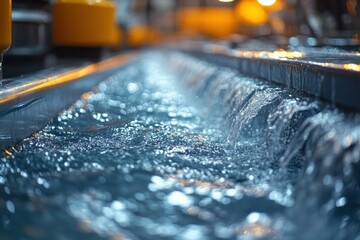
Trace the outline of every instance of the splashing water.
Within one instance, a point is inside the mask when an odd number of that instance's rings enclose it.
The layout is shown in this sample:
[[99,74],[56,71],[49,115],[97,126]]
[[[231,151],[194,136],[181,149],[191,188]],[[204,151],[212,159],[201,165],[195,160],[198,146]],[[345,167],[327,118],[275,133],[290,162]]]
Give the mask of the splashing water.
[[[194,93],[199,89],[208,91],[208,95],[204,94],[204,101],[208,108],[217,109],[223,114],[221,121],[226,123],[230,140],[235,134],[236,157],[246,156],[250,159],[244,162],[242,158],[238,164],[240,170],[250,172],[261,181],[276,173],[272,178],[284,183],[284,178],[291,182],[293,187],[293,203],[286,213],[289,219],[295,227],[292,231],[298,239],[311,239],[320,234],[322,239],[344,239],[355,238],[359,233],[359,180],[357,166],[360,159],[359,142],[359,115],[334,109],[322,103],[263,82],[243,77],[229,69],[203,63],[204,67],[218,69],[215,75],[203,80],[195,88]],[[173,61],[174,69],[180,69],[180,76],[182,71],[188,72],[189,79],[184,79],[189,88],[194,88],[192,73],[198,71],[200,63],[195,64],[196,59],[180,54]],[[271,169],[265,177],[260,174],[266,167]],[[217,99],[215,104],[207,99]],[[184,61],[191,63],[181,65]],[[249,147],[252,151],[249,157]]]
[[3,51],[0,50],[0,85],[2,85],[3,75],[2,67],[3,61],[3,53],[4,55]]
[[239,75],[236,71],[216,66],[183,54],[147,52],[138,62],[121,69],[92,92],[86,94],[69,109],[65,111],[43,130],[3,153],[0,162],[0,208],[1,214],[0,239],[167,239],[286,239],[300,238],[307,239],[316,237],[345,239],[354,238],[359,234],[358,179],[357,166],[359,158],[359,116],[332,109],[320,102],[264,82]]

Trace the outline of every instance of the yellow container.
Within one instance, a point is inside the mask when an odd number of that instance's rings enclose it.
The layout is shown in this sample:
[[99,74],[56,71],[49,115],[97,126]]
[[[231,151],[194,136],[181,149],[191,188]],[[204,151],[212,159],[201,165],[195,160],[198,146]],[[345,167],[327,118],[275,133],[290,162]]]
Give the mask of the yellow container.
[[68,47],[91,47],[114,46],[119,42],[120,35],[116,25],[116,8],[114,3],[108,0],[57,0],[53,6],[53,24],[52,28],[53,36],[53,43],[55,46]]
[[193,8],[187,7],[189,8],[183,8],[179,11],[177,15],[180,28],[181,31],[191,33],[200,33],[202,14],[202,9],[200,8]]
[[234,10],[229,8],[214,8],[210,7],[203,9],[202,13],[201,24],[201,32],[206,35],[213,38],[225,38],[237,32],[238,23],[236,17]]
[[12,35],[11,31],[12,27],[12,22],[11,9],[12,7],[11,0],[0,0],[0,52],[7,50],[10,47],[11,43]]
[[178,13],[180,28],[183,32],[194,33],[198,33],[206,35],[210,37],[217,38],[222,38],[227,37],[233,34],[237,31],[238,24],[235,11],[233,9],[209,7],[207,8],[184,8]]
[[237,5],[235,9],[237,16],[241,22],[251,25],[256,25],[265,24],[268,20],[268,15],[266,11],[266,8],[259,4],[257,1],[253,0],[241,0]]
[[134,25],[128,29],[128,34],[127,32],[128,38],[128,43],[130,47],[137,48],[142,47],[144,46],[158,43],[160,40],[160,35],[158,31],[155,28],[144,25]]

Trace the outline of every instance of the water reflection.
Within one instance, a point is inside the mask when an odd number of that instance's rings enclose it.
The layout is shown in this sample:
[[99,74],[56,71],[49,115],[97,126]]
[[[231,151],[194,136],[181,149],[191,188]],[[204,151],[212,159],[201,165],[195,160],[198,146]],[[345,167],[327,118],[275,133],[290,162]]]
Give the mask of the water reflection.
[[[81,99],[55,119],[43,130],[20,144],[1,153],[0,166],[0,208],[1,214],[0,239],[201,239],[284,239],[297,237],[307,239],[317,236],[322,231],[337,232],[337,236],[352,237],[357,235],[356,213],[350,214],[346,208],[358,209],[356,193],[350,191],[357,186],[355,159],[359,159],[357,121],[318,102],[266,83],[242,76],[226,68],[219,69],[213,65],[180,55],[169,58],[150,52],[140,61],[126,67],[99,85],[98,89],[83,95]],[[187,95],[182,95],[182,88],[187,88]],[[176,74],[166,64],[173,67]]]
[[[205,46],[205,52],[208,52],[233,56],[239,58],[244,58],[261,59],[272,60],[293,61],[308,64],[316,65],[328,68],[332,68],[348,70],[353,71],[360,71],[359,56],[359,52],[350,52],[340,51],[336,49],[328,49],[329,53],[323,50],[303,49],[300,51],[279,49],[274,51],[259,51],[237,50],[231,50],[226,47],[222,46],[213,46]],[[336,57],[333,55],[336,54]]]
[[[2,239],[15,238],[64,239],[83,238],[126,239],[173,238],[177,239],[234,238],[238,233],[238,225],[245,221],[248,210],[242,212],[241,208],[236,213],[231,211],[236,205],[244,205],[245,209],[256,208],[259,204],[278,206],[269,213],[283,210],[282,206],[268,199],[266,193],[262,194],[255,190],[250,194],[251,186],[242,186],[229,178],[238,172],[236,160],[231,157],[232,150],[220,128],[216,128],[214,124],[201,118],[198,110],[188,103],[187,97],[179,94],[178,87],[174,86],[175,76],[166,70],[150,55],[134,65],[130,65],[99,85],[96,91],[84,94],[79,101],[60,115],[42,131],[11,149],[6,149],[1,159],[1,174],[0,209],[4,210],[0,234]],[[231,221],[235,226],[227,229],[223,228]],[[247,205],[254,199],[259,202],[250,207]]]

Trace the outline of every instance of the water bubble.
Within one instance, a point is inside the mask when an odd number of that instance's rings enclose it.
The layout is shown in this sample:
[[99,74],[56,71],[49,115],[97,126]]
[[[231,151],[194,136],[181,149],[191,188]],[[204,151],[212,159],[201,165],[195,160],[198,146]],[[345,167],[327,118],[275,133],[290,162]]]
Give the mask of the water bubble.
[[22,177],[27,178],[28,176],[28,174],[26,172],[22,171],[21,170],[20,174]]
[[335,186],[335,190],[337,193],[341,193],[343,189],[343,185],[344,185],[342,180],[336,180]]
[[227,239],[231,238],[234,234],[234,230],[230,227],[226,226],[216,225],[215,228],[215,235],[219,238],[223,239]]
[[306,173],[307,175],[311,175],[313,172],[315,168],[315,164],[314,163],[310,163],[308,167],[306,169]]
[[122,202],[118,201],[113,201],[111,204],[111,208],[115,210],[115,211],[124,210],[125,208],[125,206]]
[[223,197],[223,193],[221,191],[217,190],[213,190],[212,192],[211,190],[211,197],[215,200],[220,201]]
[[108,207],[104,207],[102,211],[105,217],[110,218],[114,217],[113,216],[113,210],[112,209]]
[[255,223],[259,221],[261,219],[262,215],[263,214],[256,212],[252,212],[254,213],[249,214],[246,219],[248,219],[246,220],[250,223]]
[[323,179],[323,184],[327,186],[331,185],[333,182],[333,180],[331,176],[329,175],[325,175]]
[[183,229],[182,234],[176,239],[187,240],[197,240],[206,239],[206,235],[207,231],[205,227],[197,225],[190,225]]
[[142,193],[137,193],[134,195],[135,199],[137,199],[138,201],[142,201],[146,200],[146,196]]
[[6,200],[6,206],[7,210],[11,213],[15,213],[15,206],[13,202],[8,200],[7,202]]
[[2,184],[6,183],[6,179],[4,177],[0,176],[0,184]]
[[136,93],[139,89],[140,88],[138,84],[136,83],[129,83],[127,86],[127,90],[132,94]]
[[341,198],[336,201],[336,205],[337,207],[341,207],[345,206],[347,201],[345,197],[343,197]]
[[185,208],[191,206],[193,203],[193,199],[189,196],[188,196],[183,193],[179,191],[172,191],[166,198],[167,202],[171,205],[183,207]]

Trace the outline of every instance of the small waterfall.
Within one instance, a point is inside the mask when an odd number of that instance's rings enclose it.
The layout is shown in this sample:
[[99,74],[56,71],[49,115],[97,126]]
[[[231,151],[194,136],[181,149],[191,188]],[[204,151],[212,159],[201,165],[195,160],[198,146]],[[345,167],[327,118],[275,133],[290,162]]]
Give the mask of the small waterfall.
[[[322,105],[318,102],[313,102],[301,101],[294,99],[283,99],[276,109],[268,115],[267,121],[268,125],[267,144],[269,150],[268,154],[279,159],[280,157],[280,163],[287,161],[283,159],[289,159],[291,157],[284,157],[285,151],[290,151],[288,147],[291,140],[297,132],[302,123],[309,117],[315,115],[320,109]],[[297,151],[292,151],[293,154],[296,155]]]
[[172,68],[191,92],[198,97],[205,107],[207,114],[216,115],[223,121],[224,130],[228,132],[229,139],[237,146],[246,145],[249,138],[253,140],[253,148],[264,150],[261,160],[252,160],[257,164],[272,163],[263,165],[264,168],[269,167],[276,169],[276,174],[288,174],[294,186],[294,205],[288,211],[289,217],[295,225],[302,226],[298,230],[302,239],[308,239],[315,234],[322,234],[322,239],[348,239],[352,236],[359,234],[360,208],[360,169],[359,165],[360,157],[360,114],[349,113],[303,95],[257,79],[253,79],[242,76],[235,70],[211,64],[201,59],[184,54],[171,53],[169,58]]
[[[299,224],[307,226],[309,232],[322,232],[326,229],[332,229],[332,231],[328,231],[328,238],[347,239],[355,234],[358,227],[360,201],[359,182],[360,138],[360,120],[358,115],[349,115],[333,110],[325,110],[307,119],[293,138],[285,154],[282,158],[285,164],[289,164],[292,160],[294,155],[300,151],[303,151],[303,167],[299,176],[295,198],[295,205],[291,212],[292,217],[297,220]],[[339,221],[330,220],[329,216],[335,216]],[[338,227],[339,222],[344,231],[338,231]],[[318,220],[327,218],[326,222]],[[318,222],[317,226],[312,224]],[[301,212],[306,214],[298,214]]]

